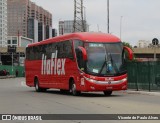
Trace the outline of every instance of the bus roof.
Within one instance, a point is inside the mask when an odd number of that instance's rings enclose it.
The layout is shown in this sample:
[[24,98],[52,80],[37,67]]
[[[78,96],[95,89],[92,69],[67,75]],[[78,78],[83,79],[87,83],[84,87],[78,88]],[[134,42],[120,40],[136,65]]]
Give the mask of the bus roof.
[[120,39],[117,37],[113,35],[109,34],[101,33],[85,32],[80,32],[78,33],[73,33],[60,36],[55,37],[39,42],[27,45],[29,46],[27,47],[33,46],[46,44],[50,43],[63,41],[66,40],[76,39],[81,40],[87,42],[120,42]]

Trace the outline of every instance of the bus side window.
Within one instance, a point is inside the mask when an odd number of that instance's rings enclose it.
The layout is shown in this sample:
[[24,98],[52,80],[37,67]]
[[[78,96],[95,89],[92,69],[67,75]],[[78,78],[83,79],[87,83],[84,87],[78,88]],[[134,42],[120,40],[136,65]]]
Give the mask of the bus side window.
[[74,43],[74,49],[78,48],[78,46],[82,46],[83,48],[84,44],[83,42],[79,40],[75,40]]
[[85,64],[83,60],[82,52],[77,48],[74,50],[76,51],[77,61],[79,67],[83,72],[84,70],[84,66]]
[[52,44],[48,44],[47,46],[46,44],[46,51],[47,59],[50,59],[51,58],[52,50]]
[[41,60],[42,58],[43,50],[42,52],[43,48],[42,50],[42,45],[40,45],[39,48],[38,59]]
[[31,47],[30,52],[30,60],[34,60],[34,47]]
[[56,43],[52,43],[52,52],[53,54],[56,50]]
[[56,49],[58,53],[57,54],[57,58],[61,58],[60,53],[60,44],[58,42],[55,47],[55,49]]
[[39,46],[35,46],[33,50],[34,56],[33,54],[34,57],[33,58],[34,60],[38,60],[39,48]]
[[30,50],[29,52],[29,47],[27,47],[26,50],[26,60],[29,60]]
[[75,58],[73,56],[72,45],[72,41],[65,41],[63,44],[63,52],[65,53],[65,57],[72,59]]

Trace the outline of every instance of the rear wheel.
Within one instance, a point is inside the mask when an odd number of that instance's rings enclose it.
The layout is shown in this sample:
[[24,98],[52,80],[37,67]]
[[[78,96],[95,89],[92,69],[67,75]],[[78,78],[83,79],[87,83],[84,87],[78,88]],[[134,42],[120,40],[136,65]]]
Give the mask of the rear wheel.
[[47,90],[46,88],[42,88],[39,86],[39,82],[37,78],[35,80],[35,88],[36,92],[43,92]]
[[70,92],[72,92],[72,95],[75,96],[81,95],[80,94],[81,92],[76,90],[76,85],[72,79],[72,83],[70,87]]
[[110,96],[112,93],[112,91],[103,91],[105,96]]

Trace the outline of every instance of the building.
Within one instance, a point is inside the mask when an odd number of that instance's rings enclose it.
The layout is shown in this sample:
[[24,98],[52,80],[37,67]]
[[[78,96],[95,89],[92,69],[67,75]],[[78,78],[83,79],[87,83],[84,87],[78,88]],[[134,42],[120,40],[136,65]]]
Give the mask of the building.
[[0,0],[0,47],[5,47],[7,43],[7,0]]
[[[68,34],[69,33],[73,33],[74,29],[73,31],[73,27],[74,21],[70,20],[65,20],[67,21],[59,21],[59,35]],[[86,21],[85,22],[85,26],[86,24],[85,29],[86,27],[86,32],[89,32],[89,27]],[[83,30],[80,28],[83,28],[79,25],[75,26],[77,27],[77,30]]]
[[158,48],[133,48],[134,55],[137,60],[142,61],[153,61],[154,59],[154,55],[156,52],[156,60],[160,61],[160,47],[156,47]]
[[30,38],[34,40],[34,42],[38,42],[38,20],[31,18],[29,19],[28,20],[28,38]]
[[[37,29],[35,30],[39,29],[38,30],[36,34],[39,36],[35,38],[39,39],[37,40],[39,41],[43,41],[41,40],[47,39],[52,37],[52,14],[47,11],[41,7],[36,5],[35,3],[31,2],[31,8],[30,19],[34,19],[34,27],[35,27],[34,30]],[[36,23],[35,21],[36,19],[37,21]]]
[[13,47],[25,47],[29,44],[33,43],[33,39],[28,38],[21,36],[8,36],[7,39],[7,45]]
[[[29,0],[9,0],[7,1],[8,5],[8,36],[21,36],[31,38],[36,42],[52,37],[52,14],[48,12],[48,11],[37,5]],[[43,26],[43,28],[39,28],[39,24]]]
[[52,29],[52,37],[56,37],[57,35],[57,29]]
[[139,40],[138,42],[138,46],[137,44],[138,48],[147,48],[151,42],[149,41],[143,40]]
[[[52,37],[52,14],[48,12],[48,11],[37,5],[29,0],[0,0],[0,46],[5,46],[7,47],[0,48],[0,62],[4,65],[20,65],[22,60],[24,60],[25,54],[25,48],[28,44],[46,39]],[[14,52],[10,50],[14,49],[15,48]],[[2,36],[6,37],[5,38],[4,37],[2,41]],[[6,33],[5,30],[5,26],[6,28]],[[41,28],[38,27],[43,27]]]

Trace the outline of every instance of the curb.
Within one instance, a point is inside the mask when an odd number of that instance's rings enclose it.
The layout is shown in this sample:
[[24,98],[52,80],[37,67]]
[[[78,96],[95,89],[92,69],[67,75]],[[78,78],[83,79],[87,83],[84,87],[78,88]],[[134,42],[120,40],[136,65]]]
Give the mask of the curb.
[[9,76],[0,76],[0,79],[4,79],[13,78],[17,77],[15,75],[11,75]]
[[156,96],[160,96],[160,92],[151,92],[143,91],[139,91],[127,90],[126,93],[131,94],[138,94],[145,95]]

